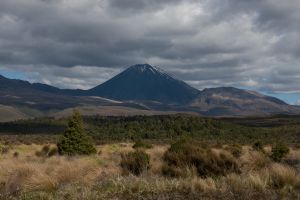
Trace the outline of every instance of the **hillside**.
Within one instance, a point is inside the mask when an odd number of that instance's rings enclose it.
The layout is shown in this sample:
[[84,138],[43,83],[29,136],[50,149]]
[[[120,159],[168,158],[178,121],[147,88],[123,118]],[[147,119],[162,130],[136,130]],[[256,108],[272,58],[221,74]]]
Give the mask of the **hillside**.
[[211,116],[260,116],[280,114],[299,114],[300,110],[298,107],[289,105],[286,103],[276,98],[268,96],[263,95],[259,93],[253,91],[243,90],[231,87],[221,87],[219,88],[211,88],[203,90],[199,94],[189,105],[198,110],[201,114]]
[[[96,116],[94,115],[103,116],[136,116],[140,115],[144,116],[161,115],[168,115],[181,113],[192,114],[197,115],[197,113],[190,112],[174,111],[164,111],[148,110],[140,108],[136,108],[123,106],[83,106],[81,107],[76,107],[77,111],[78,109],[82,115],[87,116]],[[69,117],[73,112],[73,108],[69,108],[59,112],[54,113],[50,115],[56,118],[60,118]]]
[[9,106],[0,105],[0,122],[5,122],[18,120],[23,119],[25,119],[29,117],[16,108]]

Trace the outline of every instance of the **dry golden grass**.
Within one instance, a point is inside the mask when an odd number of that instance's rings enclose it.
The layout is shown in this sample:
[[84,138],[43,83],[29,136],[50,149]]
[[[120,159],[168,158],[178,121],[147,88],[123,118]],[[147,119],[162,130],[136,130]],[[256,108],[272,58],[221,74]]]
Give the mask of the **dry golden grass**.
[[251,173],[247,175],[243,175],[231,174],[226,176],[223,180],[226,186],[226,189],[235,193],[248,193],[249,191],[253,191],[261,193],[262,192],[266,191],[268,186],[268,179],[267,179],[260,174],[258,173]]
[[180,184],[183,189],[189,191],[187,192],[198,193],[212,193],[217,191],[217,187],[216,182],[214,179],[210,178],[204,179],[196,177],[192,177],[194,178],[184,180]]
[[248,150],[250,151],[245,151],[243,155],[241,156],[240,160],[243,166],[243,170],[246,171],[253,171],[261,169],[267,166],[271,163],[271,160],[266,154],[262,153],[263,152]]
[[148,149],[147,148],[146,153],[150,155],[150,159],[151,167],[150,171],[154,174],[161,174],[161,170],[163,165],[163,155],[167,150],[170,147],[167,145],[163,145],[165,146],[157,146],[154,148]]
[[288,187],[295,187],[297,184],[299,176],[294,169],[288,166],[276,163],[272,163],[269,168],[264,171],[266,172],[264,173],[269,174],[270,180],[272,185],[279,188],[287,186]]
[[83,157],[79,158],[69,159],[61,157],[54,157],[44,160],[39,160],[27,159],[27,157],[20,157],[17,159],[1,159],[0,164],[0,168],[1,172],[0,179],[1,183],[5,186],[2,189],[4,194],[14,194],[22,190],[26,191],[39,190],[44,190],[51,191],[56,189],[62,185],[79,182],[77,183],[89,184],[93,183],[101,173],[101,168],[99,168],[95,160],[88,159]]
[[[54,156],[49,158],[39,157],[35,156],[35,152],[41,149],[42,145],[22,145],[14,146],[12,150],[6,154],[0,155],[0,199],[6,199],[10,197],[14,199],[108,199],[250,199],[254,198],[261,199],[295,199],[300,192],[300,184],[299,169],[295,163],[300,162],[300,149],[293,149],[286,158],[282,163],[275,163],[270,160],[267,155],[261,152],[253,151],[251,147],[247,146],[243,146],[242,155],[237,159],[242,174],[228,174],[224,176],[214,177],[200,178],[193,167],[186,167],[187,175],[183,178],[171,178],[162,176],[163,156],[169,146],[167,145],[154,145],[154,147],[145,151],[151,156],[151,169],[140,177],[136,177],[132,175],[126,176],[122,176],[122,171],[120,167],[121,153],[126,153],[132,151],[132,143],[117,143],[98,146],[97,150],[101,153],[90,156],[68,157]],[[212,154],[218,157],[225,154],[228,157],[232,157],[228,151],[220,148],[212,148]],[[16,159],[13,155],[16,150],[20,154]],[[286,160],[294,160],[291,165]]]

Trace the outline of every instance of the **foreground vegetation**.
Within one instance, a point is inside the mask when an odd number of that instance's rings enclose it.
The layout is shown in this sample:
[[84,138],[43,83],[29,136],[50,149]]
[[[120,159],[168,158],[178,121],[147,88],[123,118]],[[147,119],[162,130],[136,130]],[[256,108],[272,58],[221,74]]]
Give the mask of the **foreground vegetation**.
[[[75,112],[69,120],[41,119],[0,124],[0,131],[5,131],[6,135],[2,135],[0,145],[0,199],[31,199],[62,199],[163,199],[300,199],[300,169],[299,126],[296,118],[282,124],[281,120],[276,119],[268,120],[268,126],[252,127],[253,119],[211,119],[184,115],[145,117],[95,117],[85,118],[83,123],[79,113]],[[35,134],[26,135],[26,127]],[[57,131],[61,128],[64,133]]]
[[[97,146],[97,154],[89,156],[79,156],[73,157],[43,154],[35,154],[46,147],[39,145],[22,145],[10,146],[8,150],[2,153],[0,161],[0,199],[105,199],[255,199],[298,199],[300,191],[300,149],[293,149],[279,162],[272,161],[270,156],[272,152],[270,146],[264,146],[264,152],[254,150],[251,146],[243,146],[239,157],[233,156],[228,145],[213,147],[200,147],[210,152],[210,156],[206,154],[206,160],[217,158],[218,162],[207,162],[201,167],[197,163],[193,164],[186,158],[174,153],[181,150],[173,148],[186,148],[177,144],[172,146],[166,145],[155,145],[151,148],[140,149],[136,150],[132,148],[133,143],[117,143]],[[139,159],[123,160],[126,155],[135,154],[131,152],[144,152],[150,159],[145,166],[140,164]],[[171,165],[176,157],[180,167],[175,175],[168,172],[165,167]],[[133,166],[137,163],[143,170],[133,173],[124,166],[125,161]],[[198,155],[193,154],[195,159],[205,159]],[[56,145],[49,145],[50,150]],[[171,173],[175,172],[169,169]]]

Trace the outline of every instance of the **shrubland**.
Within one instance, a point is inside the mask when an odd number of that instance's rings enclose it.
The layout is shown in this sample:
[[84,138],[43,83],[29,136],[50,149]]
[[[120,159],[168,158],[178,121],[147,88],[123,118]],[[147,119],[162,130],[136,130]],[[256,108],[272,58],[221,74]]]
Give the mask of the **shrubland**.
[[[263,144],[271,144],[280,141],[293,145],[300,144],[300,117],[281,116],[268,118],[233,118],[219,119],[177,114],[179,115],[143,116],[115,117],[92,116],[83,118],[84,126],[84,131],[98,144],[102,143],[127,141],[150,140],[166,142],[170,142],[184,136],[188,136],[211,143],[234,144],[252,144],[256,142]],[[0,123],[0,140],[12,143],[42,144],[47,143],[56,143],[64,132],[68,124],[68,119],[42,118],[36,118],[38,119],[24,120],[13,122]]]
[[47,130],[41,124],[45,125],[47,120],[51,121],[48,125],[55,127],[63,126],[63,133],[51,135],[47,131],[41,134],[25,135],[9,135],[2,136],[0,146],[0,199],[81,199],[220,199],[298,199],[300,192],[300,149],[297,140],[291,140],[299,134],[296,124],[286,126],[264,127],[256,127],[241,125],[240,121],[232,123],[222,119],[211,119],[193,116],[189,116],[123,117],[95,117],[81,119],[80,114],[75,112],[72,117],[58,122],[54,119],[40,119],[36,121],[28,121],[14,122],[8,126],[12,131],[12,124],[19,124],[17,130],[24,124],[38,123],[37,127]]
[[[242,146],[242,151],[240,157],[235,157],[225,144],[219,147],[204,144],[200,141],[192,141],[181,139],[168,145],[153,144],[153,148],[141,150],[132,149],[133,143],[119,143],[99,145],[95,148],[102,154],[70,156],[61,156],[57,154],[50,157],[36,155],[35,152],[55,148],[55,144],[48,144],[47,147],[40,145],[12,145],[9,152],[1,155],[0,164],[0,199],[108,199],[255,199],[297,199],[300,191],[300,150],[293,148],[284,156],[280,162],[276,162],[271,159],[272,151],[270,146],[265,146],[265,153],[253,149],[250,145]],[[20,153],[18,157],[13,156],[16,151]],[[287,160],[295,160],[291,163]]]

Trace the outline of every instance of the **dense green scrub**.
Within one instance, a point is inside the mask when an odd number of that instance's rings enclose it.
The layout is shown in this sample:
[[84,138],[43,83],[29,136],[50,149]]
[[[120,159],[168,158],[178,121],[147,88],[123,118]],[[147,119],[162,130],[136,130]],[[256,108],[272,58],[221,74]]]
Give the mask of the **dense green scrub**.
[[[300,118],[294,118],[288,117],[284,118],[285,123],[276,124],[267,127],[263,126],[259,127],[253,127],[253,124],[242,123],[250,121],[247,119],[217,119],[186,115],[165,115],[163,116],[145,116],[123,117],[105,117],[97,116],[84,118],[85,130],[93,139],[98,141],[121,140],[128,140],[147,139],[162,140],[160,139],[172,140],[182,136],[188,136],[207,141],[233,143],[252,143],[258,140],[268,143],[272,143],[278,141],[283,141],[289,143],[300,143]],[[67,122],[66,118],[58,120],[53,118],[38,118],[40,119],[25,120],[7,123],[0,123],[0,135],[55,135],[64,133]],[[261,125],[265,121],[269,123],[270,118],[261,118],[259,121]],[[276,121],[283,121],[282,117]],[[276,120],[272,117],[272,121]]]

